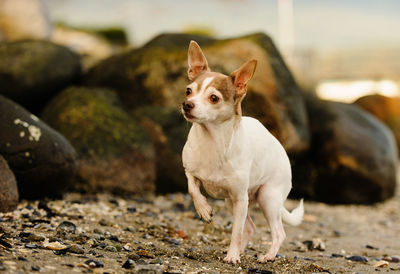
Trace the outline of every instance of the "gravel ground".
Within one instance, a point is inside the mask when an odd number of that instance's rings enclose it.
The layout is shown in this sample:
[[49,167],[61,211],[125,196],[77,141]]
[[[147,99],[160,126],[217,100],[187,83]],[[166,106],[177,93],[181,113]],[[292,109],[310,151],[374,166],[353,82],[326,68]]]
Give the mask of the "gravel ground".
[[[305,202],[306,213],[304,223],[297,227],[285,226],[287,237],[275,261],[264,264],[257,263],[256,256],[267,251],[271,240],[267,224],[258,207],[252,207],[250,212],[258,229],[239,265],[229,265],[222,261],[227,249],[232,226],[231,218],[222,201],[209,201],[214,210],[213,223],[207,224],[197,218],[190,197],[183,194],[175,194],[163,196],[131,197],[116,197],[105,193],[91,196],[70,193],[61,200],[47,201],[22,201],[13,213],[0,214],[0,273],[26,273],[30,272],[53,273],[90,272],[99,273],[299,273],[325,272],[330,273],[370,273],[375,272],[400,273],[400,195],[384,203],[371,206],[331,206],[320,203]],[[286,204],[289,209],[296,207],[298,202],[289,200]]]

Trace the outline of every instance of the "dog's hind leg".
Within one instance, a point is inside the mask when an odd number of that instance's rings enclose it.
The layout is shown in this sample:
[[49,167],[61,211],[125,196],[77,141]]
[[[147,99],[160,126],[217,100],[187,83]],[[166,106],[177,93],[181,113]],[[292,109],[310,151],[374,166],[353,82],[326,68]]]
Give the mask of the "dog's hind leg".
[[269,224],[271,231],[272,240],[272,244],[267,254],[259,256],[258,260],[261,262],[273,261],[280,247],[286,236],[282,223],[281,208],[282,210],[284,200],[281,192],[272,188],[267,189],[267,185],[263,185],[258,192],[257,201],[267,220]]

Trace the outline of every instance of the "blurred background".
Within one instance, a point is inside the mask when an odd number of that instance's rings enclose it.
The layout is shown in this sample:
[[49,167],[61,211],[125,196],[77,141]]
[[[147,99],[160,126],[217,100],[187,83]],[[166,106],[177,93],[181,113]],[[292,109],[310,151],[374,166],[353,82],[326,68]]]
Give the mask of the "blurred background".
[[[54,35],[56,40],[65,40],[69,34],[62,32],[61,26],[78,29],[94,30],[115,28],[125,30],[128,45],[136,47],[141,46],[159,33],[168,32],[185,32],[205,34],[220,38],[234,37],[254,32],[266,32],[276,42],[299,83],[307,89],[315,89],[320,96],[324,98],[349,102],[365,94],[376,93],[392,96],[399,95],[400,55],[400,36],[396,30],[400,29],[400,2],[395,0],[376,1],[372,0],[329,0],[325,1],[301,0],[297,1],[287,0],[266,1],[258,0],[206,0],[197,2],[180,0],[173,1],[153,0],[146,1],[136,0],[88,0],[84,1],[74,0],[42,0],[40,8],[49,24],[55,24],[56,29],[47,29],[48,35]],[[35,17],[25,16],[21,25],[32,24],[30,20]],[[5,1],[14,3],[7,9],[18,9],[18,1]],[[34,16],[35,7],[22,13]],[[43,25],[37,26],[37,30],[47,27]]]
[[300,84],[308,89],[316,88],[317,93],[324,98],[349,102],[363,95],[374,93],[380,93],[390,96],[398,95],[400,82],[400,36],[396,30],[400,29],[400,2],[395,0],[374,1],[346,0],[330,0],[324,1],[302,0],[298,1],[286,0],[267,1],[257,0],[220,0],[190,1],[178,0],[173,2],[160,0],[141,1],[121,0],[112,1],[106,0],[44,0],[43,5],[47,9],[46,14],[52,22],[74,27],[94,29],[112,27],[123,28],[126,32],[129,43],[134,46],[142,45],[156,35],[163,32],[194,32],[211,35],[220,38],[233,37],[260,31],[269,34],[278,45]]

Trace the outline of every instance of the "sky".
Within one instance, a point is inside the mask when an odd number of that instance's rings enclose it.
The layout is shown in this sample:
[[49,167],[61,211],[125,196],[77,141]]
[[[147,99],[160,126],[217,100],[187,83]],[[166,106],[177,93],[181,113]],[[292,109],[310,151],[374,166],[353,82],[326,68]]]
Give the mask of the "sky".
[[[211,28],[218,37],[232,37],[260,31],[270,34],[275,41],[278,37],[278,9],[277,0],[205,0],[199,1],[187,0],[45,0],[50,13],[50,17],[56,22],[61,21],[75,26],[103,27],[112,25],[124,27],[127,31],[131,42],[136,45],[140,45],[146,42],[156,35],[163,32],[179,32],[190,26]],[[294,19],[294,45],[296,49],[313,49],[326,50],[363,47],[400,47],[400,0],[293,0]]]

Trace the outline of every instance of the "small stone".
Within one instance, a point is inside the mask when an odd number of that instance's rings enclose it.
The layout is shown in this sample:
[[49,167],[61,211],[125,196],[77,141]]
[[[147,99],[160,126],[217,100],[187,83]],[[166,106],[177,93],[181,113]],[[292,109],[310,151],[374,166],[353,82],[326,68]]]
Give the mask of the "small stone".
[[108,226],[109,224],[105,219],[101,219],[99,222],[100,225],[103,226]]
[[25,247],[31,249],[35,249],[40,248],[40,246],[36,244],[25,244]]
[[0,239],[0,245],[1,245],[7,248],[12,248],[12,245],[6,241],[2,239]]
[[344,257],[344,255],[336,253],[332,253],[331,256],[333,258],[337,258]]
[[60,223],[56,229],[57,232],[71,233],[75,233],[76,229],[76,225],[74,223],[67,221],[63,221],[61,224]]
[[210,243],[210,242],[206,236],[204,235],[201,236],[201,241],[205,243]]
[[384,268],[382,267],[387,267],[389,266],[389,262],[385,261],[386,260],[383,260],[376,262],[374,265],[375,268],[381,267]]
[[135,213],[137,211],[136,207],[132,206],[129,206],[127,209],[128,212],[131,213]]
[[379,248],[373,246],[368,244],[367,243],[364,247],[368,249],[379,250]]
[[343,236],[343,233],[339,231],[335,230],[334,229],[333,234],[335,237],[339,237]]
[[106,246],[104,250],[111,252],[118,252],[116,247],[114,246]]
[[17,258],[19,261],[23,261],[28,262],[29,260],[27,258],[20,256]]
[[41,242],[45,240],[45,237],[43,236],[38,235],[31,233],[30,234],[27,238],[29,241],[37,242]]
[[384,260],[388,262],[399,263],[400,261],[400,256],[389,256],[385,257],[381,260]]
[[86,261],[85,260],[85,264],[91,268],[100,268],[104,267],[104,264],[100,261],[95,260],[91,259]]
[[179,246],[181,243],[176,239],[168,237],[166,237],[163,239],[169,243],[169,244],[173,244],[174,245]]
[[44,243],[44,245],[43,246],[48,249],[58,251],[64,250],[68,247],[67,246],[60,243],[56,241],[57,242],[48,243]]
[[130,226],[125,229],[128,231],[134,233],[137,231],[135,227]]
[[40,271],[40,267],[38,266],[33,266],[31,267],[32,271]]
[[76,254],[83,254],[85,253],[83,248],[79,245],[73,245],[68,248],[68,252]]
[[146,250],[139,250],[135,253],[141,257],[150,258],[155,258],[154,254],[153,254]]
[[123,248],[125,251],[130,252],[132,251],[132,248],[130,243],[128,243],[124,245]]
[[135,266],[135,262],[131,259],[128,259],[122,266],[122,268],[129,269],[130,269]]
[[366,257],[358,255],[354,255],[352,256],[347,256],[345,257],[347,260],[359,262],[368,262],[368,259]]
[[177,232],[179,237],[183,239],[187,239],[188,237],[184,232],[183,230],[178,230]]

